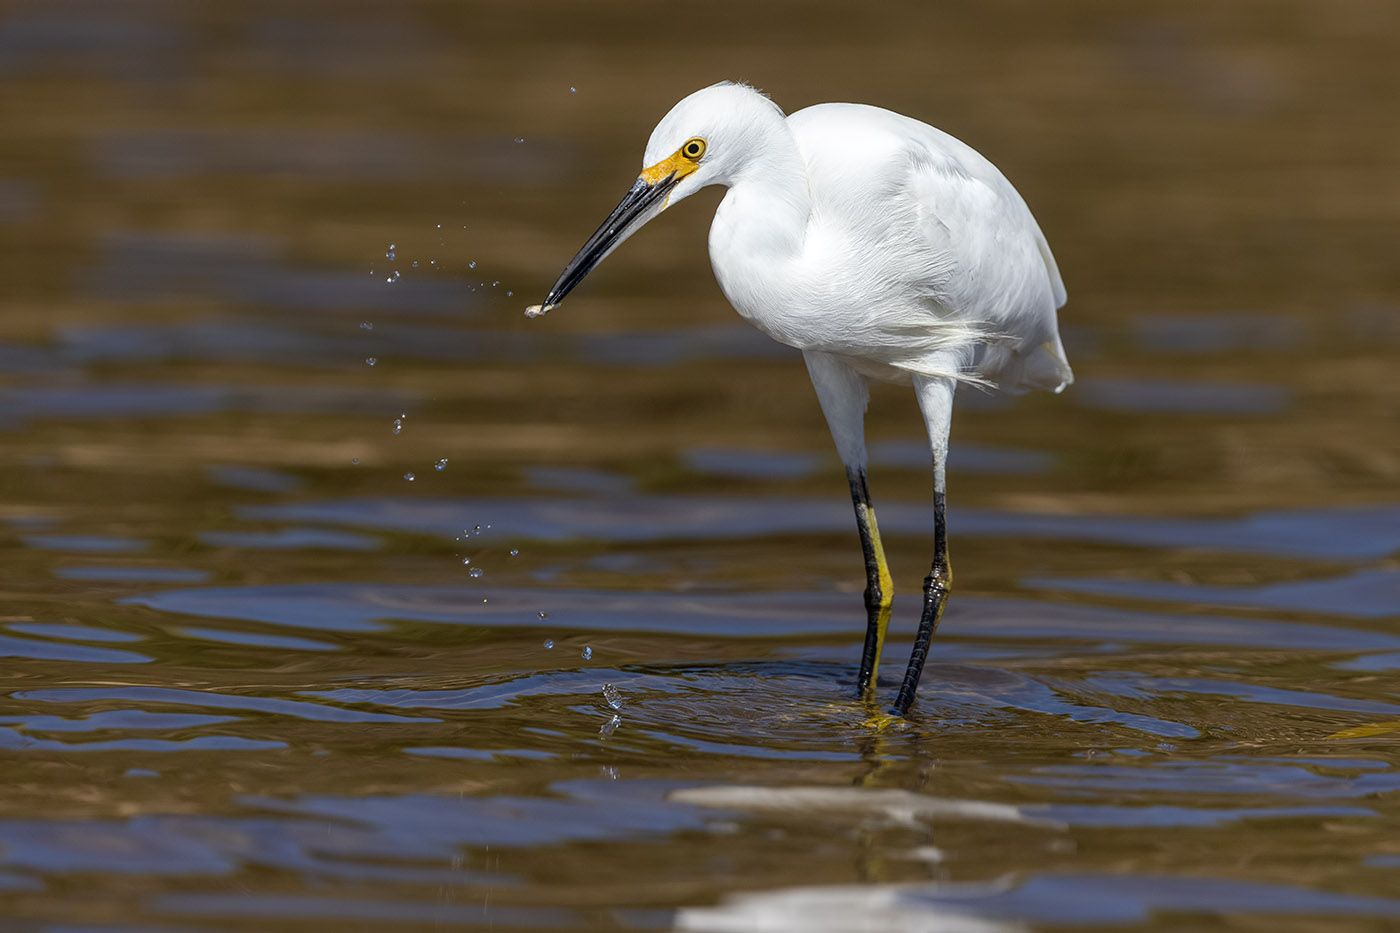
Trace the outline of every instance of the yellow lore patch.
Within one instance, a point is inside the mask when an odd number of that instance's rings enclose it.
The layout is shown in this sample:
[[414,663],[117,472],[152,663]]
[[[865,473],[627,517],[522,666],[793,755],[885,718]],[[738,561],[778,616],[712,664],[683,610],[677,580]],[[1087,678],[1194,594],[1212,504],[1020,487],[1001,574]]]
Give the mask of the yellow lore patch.
[[699,162],[686,157],[680,149],[664,160],[644,169],[639,177],[649,185],[655,185],[673,176],[679,180],[694,172],[698,168]]

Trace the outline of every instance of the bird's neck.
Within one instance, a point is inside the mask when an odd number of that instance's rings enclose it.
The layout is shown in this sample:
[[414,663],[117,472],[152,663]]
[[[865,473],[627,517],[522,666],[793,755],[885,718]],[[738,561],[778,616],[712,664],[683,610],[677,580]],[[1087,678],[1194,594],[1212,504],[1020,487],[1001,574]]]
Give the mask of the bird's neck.
[[796,257],[802,251],[812,207],[805,163],[785,120],[778,116],[754,142],[753,153],[730,181],[729,190],[717,213],[711,235],[712,253],[718,233],[726,252],[754,261],[768,263]]

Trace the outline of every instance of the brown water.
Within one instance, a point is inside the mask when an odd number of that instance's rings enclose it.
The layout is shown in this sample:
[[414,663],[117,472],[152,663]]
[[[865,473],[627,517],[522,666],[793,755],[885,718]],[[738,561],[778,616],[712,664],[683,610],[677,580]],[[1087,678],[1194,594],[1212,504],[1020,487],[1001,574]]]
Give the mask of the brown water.
[[[1396,439],[1400,215],[1400,7],[1379,3],[844,5],[795,4],[81,3],[36,0],[0,10],[0,432],[0,654],[0,927],[23,930],[602,929],[772,930],[1205,929],[1364,930],[1400,926],[1400,453]],[[612,258],[561,312],[534,324],[520,317],[631,179],[650,126],[677,97],[723,76],[759,82],[789,109],[828,99],[868,100],[921,116],[968,140],[1001,164],[1037,209],[1071,289],[1064,336],[1081,382],[1061,397],[960,398],[949,504],[958,586],[910,722],[880,731],[850,694],[863,630],[860,560],[843,479],[798,356],[746,329],[718,295],[703,251],[712,193],[673,211]],[[896,574],[896,628],[879,688],[887,704],[902,666],[931,545],[922,427],[907,391],[885,389],[871,408],[872,485]]]

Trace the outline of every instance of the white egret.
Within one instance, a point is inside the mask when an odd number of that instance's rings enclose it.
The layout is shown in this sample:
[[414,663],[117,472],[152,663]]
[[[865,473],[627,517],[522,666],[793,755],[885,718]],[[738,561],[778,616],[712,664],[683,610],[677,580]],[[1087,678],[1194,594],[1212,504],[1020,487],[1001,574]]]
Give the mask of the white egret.
[[801,351],[848,477],[865,562],[867,630],[856,687],[864,696],[875,681],[891,608],[892,585],[868,491],[864,422],[870,379],[913,385],[930,440],[934,495],[934,554],[915,642],[893,712],[907,714],[952,583],[945,524],[945,464],[955,390],[961,384],[1060,391],[1074,379],[1058,335],[1057,312],[1067,297],[1050,248],[1023,199],[996,167],[969,146],[929,125],[887,110],[849,103],[820,104],[786,116],[766,95],[739,83],[720,83],[683,98],[657,125],[646,147],[641,174],[622,200],[566,267],[543,303],[526,310],[534,318],[554,309],[605,256],[663,210],[709,184],[728,187],[709,231],[709,252],[717,282],[738,313],[769,336]]

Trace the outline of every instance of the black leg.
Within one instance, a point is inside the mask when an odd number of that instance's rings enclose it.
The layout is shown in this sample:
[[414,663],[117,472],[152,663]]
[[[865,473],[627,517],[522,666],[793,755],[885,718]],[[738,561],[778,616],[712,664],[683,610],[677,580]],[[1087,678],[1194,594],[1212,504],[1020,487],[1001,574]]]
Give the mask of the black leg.
[[848,469],[847,473],[860,537],[867,579],[864,601],[867,612],[867,628],[857,682],[858,694],[865,695],[875,679],[889,620],[892,600],[892,582],[887,568],[874,511],[870,503],[865,473],[863,469]]
[[934,633],[941,618],[952,583],[951,565],[948,557],[945,510],[945,492],[936,489],[934,496],[935,512],[935,552],[931,572],[925,580],[923,609],[908,667],[893,710],[896,715],[905,716],[913,702]]

